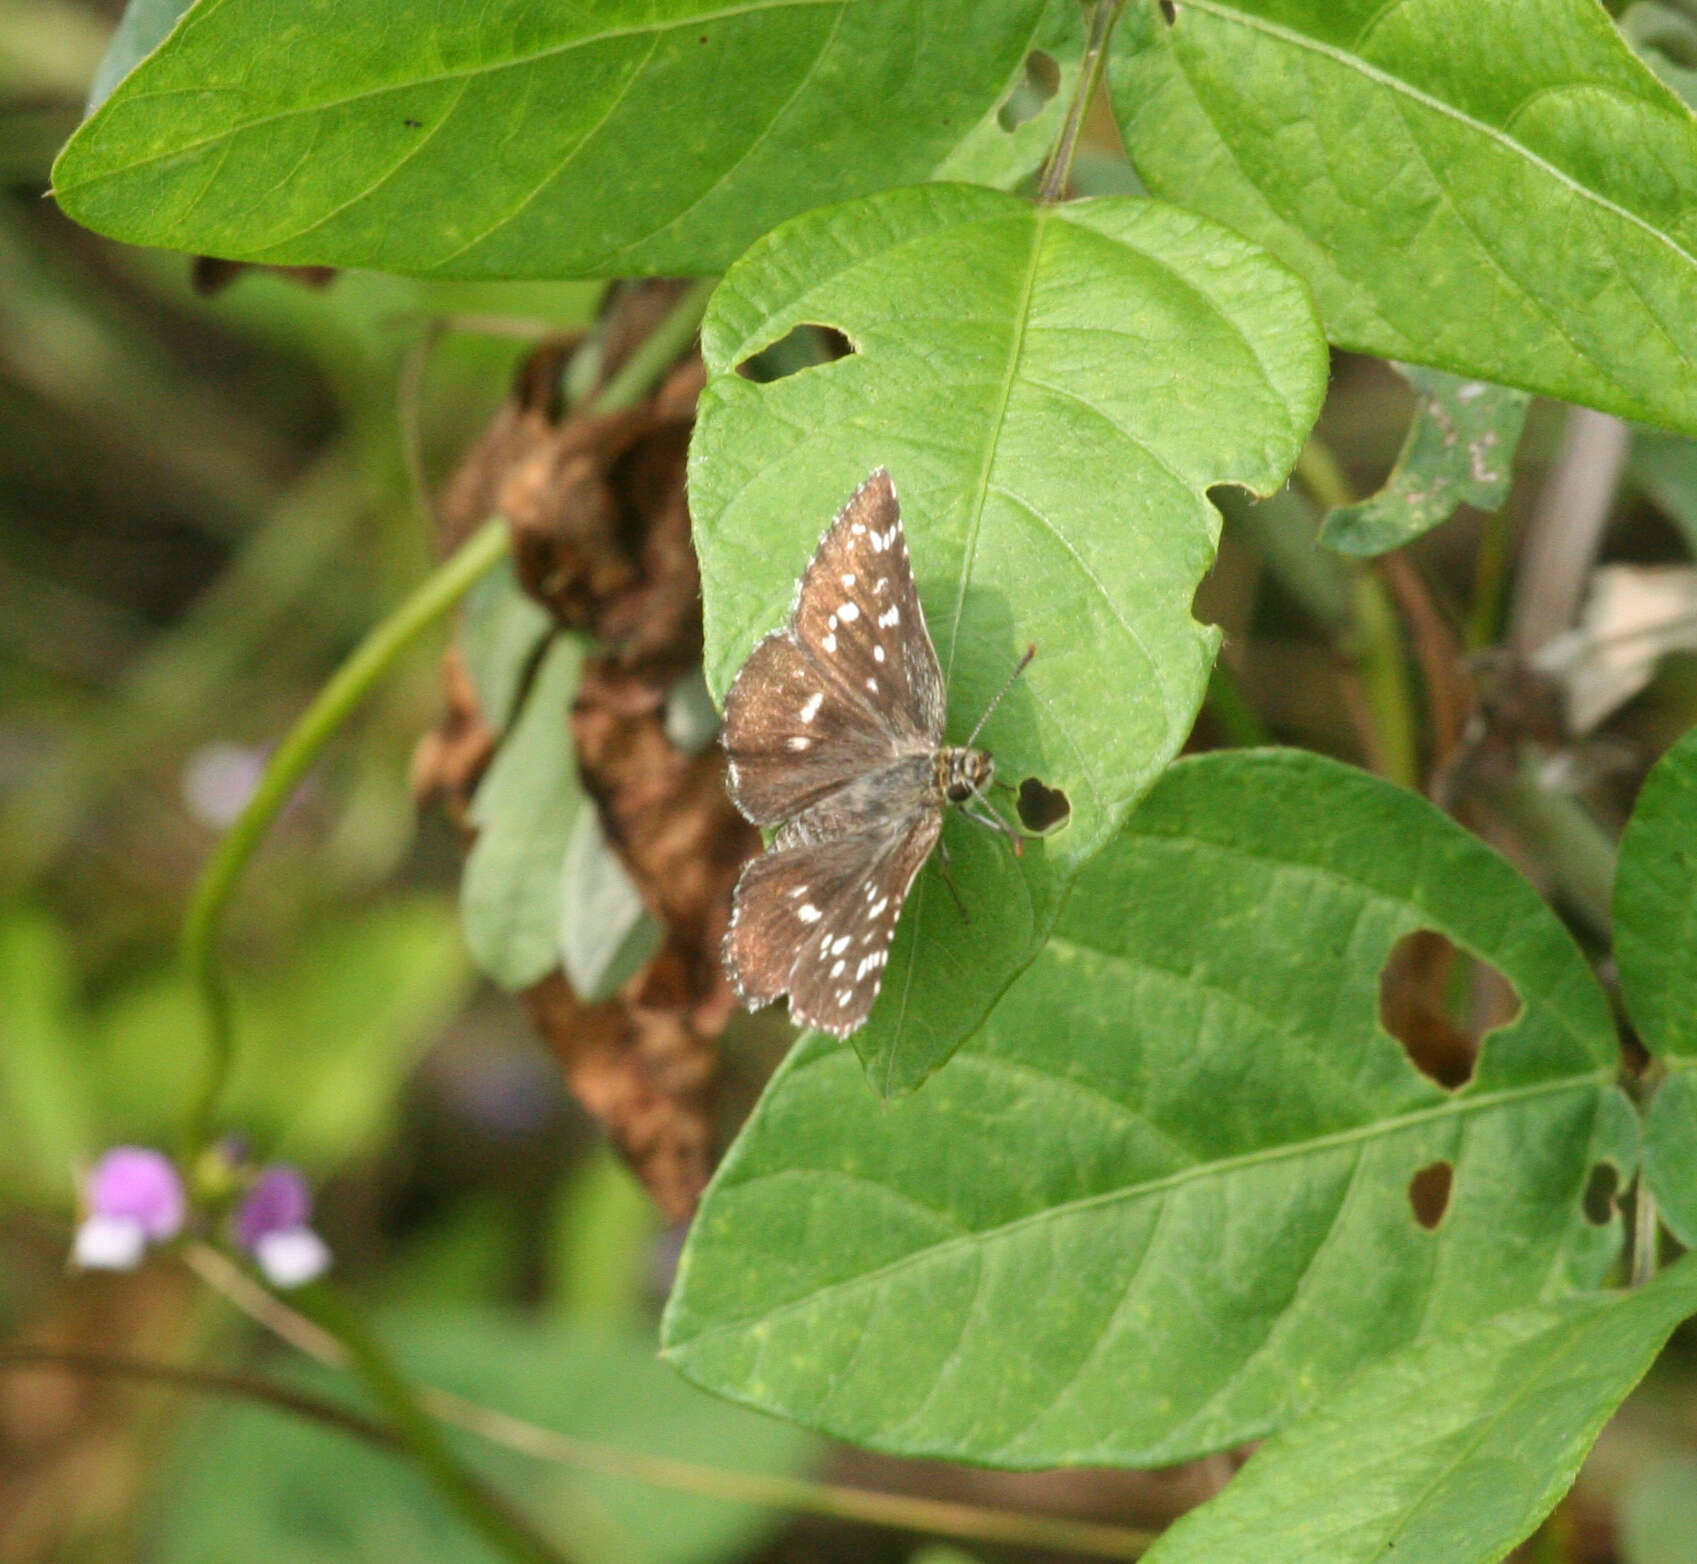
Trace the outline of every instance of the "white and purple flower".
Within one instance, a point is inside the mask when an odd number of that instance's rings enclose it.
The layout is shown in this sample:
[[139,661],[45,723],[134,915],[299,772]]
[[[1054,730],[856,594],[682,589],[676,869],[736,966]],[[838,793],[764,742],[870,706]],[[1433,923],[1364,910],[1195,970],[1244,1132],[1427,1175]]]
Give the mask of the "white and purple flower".
[[313,1204],[310,1189],[302,1173],[288,1164],[272,1164],[260,1171],[232,1218],[232,1233],[237,1244],[251,1255],[268,1281],[277,1288],[292,1288],[315,1280],[328,1269],[331,1258],[328,1246],[310,1225]]
[[108,1151],[91,1171],[84,1185],[85,1216],[75,1235],[73,1257],[75,1264],[89,1269],[132,1270],[140,1261],[149,1245],[174,1239],[183,1229],[187,1203],[182,1181],[173,1163],[164,1154],[148,1148],[123,1146]]

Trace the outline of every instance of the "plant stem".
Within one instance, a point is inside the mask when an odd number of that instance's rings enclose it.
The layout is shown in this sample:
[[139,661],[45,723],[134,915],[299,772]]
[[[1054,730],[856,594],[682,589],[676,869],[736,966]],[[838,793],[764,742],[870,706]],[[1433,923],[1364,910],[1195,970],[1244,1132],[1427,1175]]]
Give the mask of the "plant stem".
[[1631,1266],[1630,1285],[1635,1288],[1645,1285],[1655,1275],[1659,1253],[1659,1217],[1656,1203],[1641,1168],[1638,1176],[1634,1208],[1634,1238]]
[[1084,120],[1100,84],[1105,67],[1112,31],[1128,0],[1093,0],[1088,35],[1073,93],[1061,131],[1040,175],[1037,194],[1038,204],[1051,205],[1060,201],[1065,193]]
[[[230,994],[217,960],[217,941],[225,909],[252,856],[298,784],[354,709],[421,635],[448,613],[471,586],[510,553],[511,538],[504,520],[492,518],[424,581],[389,617],[377,625],[319,693],[273,754],[251,799],[221,841],[194,888],[182,936],[182,954],[207,1016],[209,1051],[205,1072],[188,1114],[182,1149],[182,1163],[191,1176],[212,1137],[215,1116],[234,1063],[234,1028]],[[585,406],[596,411],[614,411],[634,405],[688,346],[700,324],[715,281],[703,278],[691,284],[620,369]]]
[[1545,865],[1565,901],[1592,932],[1604,939],[1610,937],[1616,846],[1578,799],[1549,787],[1541,775],[1540,758],[1527,746],[1522,752],[1514,775],[1500,784],[1482,783],[1482,790],[1489,803],[1508,820]]
[[630,354],[624,363],[585,404],[585,410],[601,413],[621,410],[635,405],[657,385],[663,375],[687,349],[698,331],[717,278],[696,279],[677,299],[668,313]]
[[111,1354],[25,1346],[0,1349],[0,1371],[54,1369],[95,1377],[139,1379],[164,1386],[259,1403],[352,1436],[392,1453],[401,1450],[400,1442],[389,1427],[347,1406],[259,1376],[182,1365],[152,1362]]
[[[1372,723],[1375,754],[1369,757],[1376,770],[1400,786],[1419,789],[1419,760],[1411,686],[1398,618],[1384,583],[1368,562],[1349,562],[1354,646],[1345,650],[1359,668]],[[1298,455],[1294,473],[1319,506],[1328,510],[1354,503],[1356,498],[1347,478],[1328,445],[1312,436]]]
[[435,1422],[420,1407],[410,1387],[356,1311],[345,1304],[329,1286],[319,1283],[301,1289],[298,1297],[305,1314],[343,1346],[349,1368],[386,1415],[392,1433],[425,1478],[460,1519],[505,1556],[529,1564],[564,1564],[564,1557],[480,1477],[466,1468],[449,1448]]
[[[931,1500],[771,1474],[731,1470],[608,1447],[535,1424],[426,1385],[417,1392],[418,1407],[485,1440],[539,1460],[660,1488],[770,1509],[847,1520],[974,1543],[1119,1559],[1137,1559],[1153,1540],[1149,1533],[1121,1526],[1054,1516],[1015,1513],[958,1502]],[[318,1361],[351,1368],[350,1345],[322,1319],[308,1319],[208,1245],[194,1243],[183,1254],[198,1276],[259,1324]]]
[[361,700],[428,628],[438,621],[474,583],[506,555],[510,546],[505,522],[496,519],[479,530],[386,619],[377,625],[322,689],[273,754],[252,797],[219,844],[195,888],[182,935],[182,952],[192,980],[201,993],[209,1023],[210,1061],[188,1119],[183,1161],[190,1174],[210,1141],[216,1109],[234,1061],[233,1024],[229,991],[217,961],[216,943],[222,916],[242,873],[269,828],[327,744]]

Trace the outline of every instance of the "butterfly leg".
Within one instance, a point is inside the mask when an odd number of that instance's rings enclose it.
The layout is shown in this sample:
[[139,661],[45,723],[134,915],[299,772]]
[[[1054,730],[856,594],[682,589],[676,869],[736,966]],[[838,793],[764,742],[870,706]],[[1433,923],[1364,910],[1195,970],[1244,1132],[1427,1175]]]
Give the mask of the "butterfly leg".
[[964,922],[970,922],[970,915],[951,871],[951,860],[946,841],[938,840],[938,868],[956,903]]
[[961,813],[967,818],[998,832],[1007,838],[1015,857],[1023,857],[1023,839],[1020,833],[999,816],[983,798],[983,794],[976,794],[977,799],[984,805],[981,810],[965,805],[961,806]]

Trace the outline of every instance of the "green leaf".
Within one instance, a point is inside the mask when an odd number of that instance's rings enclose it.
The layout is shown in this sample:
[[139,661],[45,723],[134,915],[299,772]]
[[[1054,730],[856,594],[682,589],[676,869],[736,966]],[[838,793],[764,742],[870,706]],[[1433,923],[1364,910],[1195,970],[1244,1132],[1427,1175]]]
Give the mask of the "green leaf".
[[658,952],[665,932],[647,910],[641,896],[603,834],[595,810],[580,811],[566,851],[561,879],[561,909],[558,935],[560,964],[576,995],[591,1003],[611,997]]
[[1307,279],[1337,345],[1560,397],[1687,431],[1697,430],[1697,252],[1697,120],[1630,52],[1596,0],[1535,0],[1485,7],[1468,0],[1393,5],[1367,0],[1184,0],[1170,26],[1155,0],[1138,0],[1122,20],[1111,70],[1114,102],[1131,159],[1153,193],[1182,200],[1265,244]]
[[[925,1092],[885,1105],[858,1091],[852,1054],[823,1037],[806,1039],[781,1069],[713,1182],[695,1222],[663,1329],[667,1354],[685,1373],[719,1392],[880,1449],[1014,1465],[1175,1462],[1261,1435],[1307,1407],[1361,1366],[1421,1337],[1598,1283],[1619,1247],[1618,1219],[1593,1227],[1581,1207],[1592,1169],[1606,1159],[1624,1176],[1634,1163],[1635,1117],[1614,1082],[1618,1049],[1607,1005],[1575,943],[1534,891],[1492,852],[1415,794],[1299,751],[1235,751],[1180,762],[1165,775],[1115,843],[1081,874],[1052,940]],[[1419,1073],[1379,1020],[1380,969],[1401,937],[1432,928],[1507,976],[1524,1009],[1487,1039],[1473,1080],[1449,1092]],[[1440,1160],[1453,1166],[1452,1192],[1435,1230],[1415,1222],[1411,1178]]]
[[[1034,775],[1069,795],[1071,825],[1014,861],[1004,842],[968,822],[952,821],[945,838],[972,925],[967,929],[933,866],[920,878],[904,914],[880,1003],[856,1039],[879,1091],[911,1089],[948,1056],[1041,943],[1071,876],[1103,845],[1190,732],[1218,637],[1192,619],[1190,600],[1213,555],[1220,520],[1206,489],[1230,481],[1266,493],[1282,482],[1316,413],[1327,369],[1323,346],[1299,284],[1259,251],[1203,220],[1155,202],[1113,197],[1044,209],[980,188],[928,185],[805,215],[765,238],[727,275],[708,309],[701,340],[709,372],[690,453],[690,493],[703,580],[709,684],[721,694],[758,638],[787,618],[799,578],[824,527],[874,466],[889,468],[901,499],[920,593],[949,684],[952,737],[963,740],[1031,641],[1038,654],[983,733],[1007,782]],[[761,385],[739,376],[736,366],[804,323],[837,327],[855,348],[850,356]]]
[[1318,1410],[1265,1445],[1217,1498],[1180,1520],[1145,1557],[1146,1564],[1259,1564],[1271,1558],[1303,1560],[1303,1564],[1493,1564],[1536,1527],[1570,1485],[1600,1429],[1646,1370],[1677,1324],[1697,1310],[1697,1257],[1687,1257],[1636,1292],[1587,1297],[1504,1315],[1472,1329],[1424,1341],[1365,1372]]
[[1513,461],[1529,399],[1525,393],[1417,367],[1397,365],[1397,369],[1418,393],[1417,408],[1395,466],[1383,489],[1362,503],[1330,510],[1322,521],[1320,541],[1340,552],[1358,556],[1377,555],[1402,546],[1448,519],[1463,502],[1484,510],[1495,510],[1505,501],[1512,479]]
[[539,980],[557,967],[561,880],[566,850],[582,801],[570,731],[570,715],[583,655],[578,643],[562,635],[547,650],[524,705],[479,786],[471,805],[471,819],[479,834],[466,862],[461,888],[461,911],[466,940],[478,967],[506,989],[521,989]]
[[1697,734],[1687,734],[1659,760],[1646,779],[1620,845],[1615,890],[1615,945],[1623,998],[1645,1045],[1660,1057],[1670,1073],[1652,1101],[1646,1127],[1645,1175],[1667,1225],[1688,1247],[1697,1241],[1697,1086],[1690,1073],[1697,1070],[1697,1014],[1690,999],[1697,984]]
[[464,278],[716,273],[773,224],[809,206],[927,177],[964,140],[983,142],[979,125],[1024,75],[1027,50],[1053,30],[1049,12],[1073,0],[626,0],[579,5],[443,0],[423,11],[404,0],[341,4],[319,0],[204,0],[190,20],[132,72],[70,142],[54,169],[54,191],[70,216],[124,241],[275,263],[315,263]]
[[[157,1558],[164,1564],[261,1558],[276,1564],[323,1564],[356,1559],[428,1559],[434,1564],[480,1564],[495,1557],[446,1513],[409,1466],[328,1430],[255,1406],[237,1406],[200,1416],[180,1445],[171,1475],[162,1483]],[[746,1472],[797,1473],[816,1452],[806,1435],[700,1395],[654,1361],[651,1345],[618,1336],[537,1327],[491,1311],[437,1310],[391,1319],[381,1327],[403,1365],[420,1380],[597,1445]],[[751,1507],[583,1474],[457,1436],[465,1455],[583,1564],[693,1564],[742,1557],[774,1521]],[[304,1367],[285,1376],[322,1392],[346,1382],[328,1372]]]
[[1038,169],[1056,137],[1076,84],[1084,40],[1084,8],[1075,0],[1049,3],[1013,83],[975,128],[939,164],[931,176],[939,180],[1011,188]]
[[515,714],[526,679],[533,673],[543,642],[555,628],[551,615],[521,589],[510,556],[472,587],[464,600],[458,641],[484,720],[496,735],[504,733]]

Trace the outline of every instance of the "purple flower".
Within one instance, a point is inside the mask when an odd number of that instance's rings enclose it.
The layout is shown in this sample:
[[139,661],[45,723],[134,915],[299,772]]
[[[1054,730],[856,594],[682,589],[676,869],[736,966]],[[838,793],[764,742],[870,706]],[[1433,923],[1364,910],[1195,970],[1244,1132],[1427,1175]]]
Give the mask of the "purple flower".
[[253,1256],[264,1276],[277,1288],[292,1288],[314,1280],[328,1268],[331,1257],[327,1246],[310,1225],[312,1202],[309,1186],[300,1171],[286,1164],[272,1164],[260,1172],[235,1213],[232,1225],[235,1241]]
[[171,1161],[158,1151],[137,1147],[117,1147],[105,1154],[90,1173],[84,1186],[85,1219],[77,1230],[73,1252],[74,1263],[85,1268],[128,1270],[136,1267],[149,1243],[170,1240],[183,1230],[186,1202],[182,1181]]

